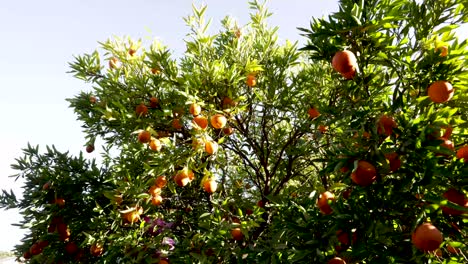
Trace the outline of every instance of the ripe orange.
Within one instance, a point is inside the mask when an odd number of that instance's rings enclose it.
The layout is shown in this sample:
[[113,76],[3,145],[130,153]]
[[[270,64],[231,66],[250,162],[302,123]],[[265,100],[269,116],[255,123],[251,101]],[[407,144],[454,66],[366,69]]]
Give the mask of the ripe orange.
[[48,190],[50,187],[51,183],[50,182],[46,182],[42,187],[42,190]]
[[136,49],[130,48],[128,51],[129,55],[132,56],[136,53]]
[[234,240],[238,241],[242,240],[244,236],[240,228],[235,228],[231,230],[231,234]]
[[367,186],[371,184],[376,180],[376,176],[377,172],[375,167],[370,163],[366,161],[361,160],[358,162],[358,166],[355,171],[351,173],[351,178],[353,182],[361,186]]
[[137,105],[135,109],[135,110],[137,117],[146,116],[148,112],[148,110],[147,106],[146,106],[142,103],[138,105]]
[[436,103],[442,103],[447,102],[453,97],[454,93],[454,89],[452,85],[449,82],[445,81],[436,81],[429,86],[428,91],[428,95],[433,102]]
[[154,67],[152,68],[151,69],[151,73],[157,75],[155,74],[159,74],[161,71],[162,70],[158,67]]
[[163,200],[162,196],[160,195],[155,195],[157,196],[152,196],[151,203],[156,206],[162,205],[161,204]]
[[320,116],[321,115],[319,111],[316,108],[312,107],[308,110],[308,114],[311,119],[314,119]]
[[143,130],[145,131],[141,131],[138,135],[138,141],[141,143],[148,143],[150,141],[151,137],[151,135],[149,131]]
[[128,222],[133,224],[134,223],[140,220],[140,211],[136,210],[123,214],[123,218]]
[[181,187],[183,187],[185,186],[194,179],[194,174],[191,170],[185,169],[181,170],[174,176],[174,179],[177,185]]
[[93,152],[95,148],[94,145],[90,144],[86,146],[86,152],[88,153],[92,153]]
[[328,126],[320,125],[319,124],[318,129],[322,134],[323,134],[327,132],[328,130]]
[[173,119],[172,123],[172,127],[177,130],[178,130],[182,129],[182,125],[180,119],[176,119],[178,118],[174,119]]
[[327,191],[319,195],[321,196],[319,196],[317,203],[317,204],[322,214],[328,215],[332,213],[333,211],[331,207],[328,202],[330,199],[333,203],[335,201],[335,197],[334,194],[328,191]]
[[30,248],[29,250],[30,254],[34,256],[35,255],[41,254],[43,250],[38,243],[34,243]]
[[212,141],[205,141],[205,151],[210,155],[212,155],[216,153],[218,149],[218,144],[216,142]]
[[69,242],[65,245],[65,249],[67,253],[71,255],[75,254],[78,250],[79,249],[77,245],[72,241],[73,242]]
[[255,75],[251,74],[250,73],[247,77],[246,82],[247,86],[252,87],[256,86],[257,82]]
[[388,136],[390,136],[394,130],[392,129],[397,127],[397,124],[393,117],[385,115],[382,115],[379,119],[377,125],[378,126],[377,131],[380,134],[384,134]]
[[155,97],[151,97],[150,99],[150,103],[149,103],[151,108],[157,108],[159,104],[159,99]]
[[54,200],[54,204],[56,204],[60,207],[64,207],[65,205],[65,199],[61,198],[57,198]]
[[193,117],[192,123],[196,125],[195,128],[200,128],[204,130],[205,129],[208,127],[208,119],[205,117],[201,115],[200,115]]
[[336,258],[331,259],[326,263],[328,264],[346,264],[346,262],[342,259],[338,257],[334,257]]
[[155,181],[155,184],[154,185],[159,188],[161,188],[165,187],[167,183],[167,179],[166,176],[162,175],[160,177],[159,175]]
[[[443,195],[443,197],[447,199],[447,200],[456,204],[463,207],[468,208],[468,200],[464,193],[460,192],[453,188],[449,188]],[[454,209],[445,206],[441,206],[442,210],[445,214],[454,215],[460,215],[464,213],[463,211]]]
[[155,138],[151,139],[149,144],[150,148],[154,151],[160,151],[162,147],[161,141],[157,139],[153,139]]
[[430,251],[434,251],[439,248],[443,240],[443,235],[436,227],[429,223],[424,223],[416,228],[412,235],[412,242],[416,248],[422,251],[426,252]]
[[235,107],[237,104],[236,102],[229,97],[225,96],[224,98],[223,96],[222,103],[222,107],[225,108]]
[[170,262],[169,261],[165,259],[161,259],[158,263],[159,264],[170,264]]
[[460,159],[464,159],[464,163],[468,163],[468,145],[467,145],[460,147],[457,152],[456,155],[457,158]]
[[95,96],[91,96],[90,95],[89,100],[91,104],[95,104],[97,100]]
[[234,129],[231,127],[226,127],[224,128],[223,129],[223,133],[228,136],[234,133]]
[[90,248],[90,251],[91,255],[98,257],[102,255],[103,251],[103,246],[101,244],[97,243],[93,244]]
[[204,190],[208,193],[211,193],[209,194],[216,192],[217,186],[217,182],[213,179],[208,179],[210,180],[206,180],[203,185],[204,186]]
[[61,232],[59,232],[59,237],[61,241],[68,241],[71,235],[71,232],[69,228],[68,227],[65,231]]
[[227,122],[227,119],[224,115],[220,114],[216,114],[212,116],[211,115],[210,121],[211,125],[216,129],[221,129],[225,126]]
[[442,57],[446,57],[448,55],[449,51],[449,50],[447,46],[438,46],[440,47],[436,47],[435,50],[436,53],[440,53],[441,58]]
[[398,170],[401,166],[401,161],[398,154],[394,152],[392,153],[385,154],[385,158],[389,161],[390,165],[390,171],[394,172]]
[[155,185],[153,185],[149,188],[148,192],[150,195],[155,196],[160,195],[161,193],[161,188]]
[[112,69],[116,69],[121,67],[121,63],[120,62],[116,57],[112,57],[109,61],[109,67]]
[[355,75],[357,68],[357,60],[353,52],[346,50],[342,51],[340,51],[335,54],[332,60],[332,65],[334,69],[347,79],[352,79]]
[[201,111],[201,106],[196,103],[194,103],[190,105],[190,110],[189,108],[190,113],[194,116],[196,116],[200,115]]

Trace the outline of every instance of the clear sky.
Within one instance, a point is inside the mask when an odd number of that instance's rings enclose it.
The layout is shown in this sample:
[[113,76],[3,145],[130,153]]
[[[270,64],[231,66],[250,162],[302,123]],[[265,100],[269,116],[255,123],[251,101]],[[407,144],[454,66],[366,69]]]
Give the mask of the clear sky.
[[[81,132],[81,125],[65,100],[77,94],[82,90],[88,90],[90,86],[66,73],[73,56],[93,51],[98,45],[97,41],[104,41],[114,35],[145,39],[157,37],[173,50],[175,54],[182,54],[185,49],[183,38],[189,32],[182,19],[191,12],[192,0],[136,0],[132,1],[112,0],[16,0],[3,2],[0,6],[0,112],[1,127],[0,132],[0,189],[12,189],[20,196],[21,184],[6,176],[17,173],[9,168],[16,158],[21,157],[21,150],[29,142],[34,145],[40,145],[44,151],[46,145],[54,145],[60,150],[77,154],[84,149],[84,136]],[[270,21],[270,25],[279,27],[279,38],[305,42],[295,27],[308,27],[311,17],[320,17],[338,9],[337,0],[270,0],[268,6],[274,14]],[[228,14],[238,19],[241,25],[247,23],[249,11],[247,0],[194,0],[195,4],[204,3],[208,4],[207,17],[213,18],[212,33],[217,32],[222,18]],[[0,211],[0,251],[9,251],[22,237],[24,232],[9,224],[19,221],[20,217],[17,211]],[[97,151],[86,156],[96,157]]]

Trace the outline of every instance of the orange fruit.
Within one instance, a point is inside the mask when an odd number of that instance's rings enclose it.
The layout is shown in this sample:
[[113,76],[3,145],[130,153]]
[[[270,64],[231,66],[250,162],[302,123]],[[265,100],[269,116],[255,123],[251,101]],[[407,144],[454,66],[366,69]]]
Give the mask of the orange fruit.
[[386,136],[390,136],[394,130],[392,129],[397,127],[397,124],[393,117],[385,115],[382,115],[379,119],[377,125],[378,126],[377,131],[380,134],[385,134]]
[[116,57],[112,57],[109,61],[109,67],[112,69],[116,69],[121,67],[121,63],[120,62]]
[[390,165],[390,171],[394,172],[398,170],[401,166],[401,161],[398,154],[394,152],[392,153],[385,154],[385,158],[389,161]]
[[412,242],[416,248],[422,251],[427,252],[431,252],[437,250],[440,246],[443,240],[443,235],[436,227],[429,223],[424,223],[416,228],[412,235]]
[[464,163],[468,163],[468,145],[467,145],[460,147],[457,152],[456,155],[457,158],[460,159],[464,159]]
[[98,101],[97,100],[95,96],[91,96],[90,95],[89,100],[91,104],[94,104]]
[[342,259],[338,257],[333,257],[335,258],[331,259],[326,263],[329,264],[346,264],[346,262]]
[[151,73],[154,74],[159,74],[161,71],[162,70],[158,67],[155,67],[151,68]]
[[75,245],[77,244],[73,242],[69,242],[65,245],[65,249],[67,253],[71,255],[75,254],[78,250],[79,249],[77,245]]
[[376,176],[377,172],[375,167],[370,163],[366,161],[361,160],[358,162],[358,166],[356,170],[351,173],[351,178],[353,182],[361,186],[367,186],[371,184],[376,180]]
[[436,47],[435,50],[436,53],[440,53],[441,58],[442,57],[446,57],[448,55],[449,51],[449,50],[447,46],[438,46],[440,47]]
[[160,195],[155,195],[157,196],[152,196],[151,203],[156,206],[162,205],[161,204],[163,200],[162,196]]
[[255,75],[251,74],[250,73],[247,77],[246,82],[247,86],[252,87],[256,86],[257,82]]
[[236,102],[229,97],[225,96],[224,98],[223,96],[222,103],[222,107],[225,108],[235,107],[237,104]]
[[[449,201],[463,207],[468,208],[468,200],[464,193],[460,192],[453,188],[449,188],[443,195],[443,197],[447,199]],[[464,213],[463,211],[454,209],[445,206],[441,206],[442,210],[445,214],[454,215],[460,215]]]
[[209,194],[216,192],[217,186],[217,182],[213,179],[208,179],[210,180],[206,180],[203,185],[204,186],[204,190],[208,193],[211,193]]
[[151,97],[150,100],[150,108],[157,108],[159,104],[159,99],[155,97]]
[[242,240],[244,236],[240,228],[235,228],[231,230],[231,234],[233,239],[237,241],[238,241]]
[[190,110],[189,108],[190,113],[194,116],[196,116],[200,115],[201,111],[201,106],[196,103],[194,103],[190,105]]
[[328,202],[330,199],[333,203],[335,201],[335,197],[334,194],[328,191],[324,192],[325,193],[320,194],[318,199],[317,204],[322,214],[328,215],[332,213],[333,211],[331,207]]
[[71,235],[71,233],[70,229],[67,228],[65,231],[61,232],[59,232],[59,236],[61,241],[68,241]]
[[181,187],[185,186],[195,178],[194,175],[193,171],[186,168],[184,169],[179,171],[174,177],[174,179],[177,185]]
[[320,125],[319,124],[318,129],[322,134],[323,134],[327,132],[328,130],[328,126]]
[[182,125],[180,119],[173,119],[172,123],[172,127],[177,130],[178,130],[182,129]]
[[136,49],[130,48],[128,51],[129,55],[132,56],[136,53]]
[[29,250],[30,254],[34,256],[35,255],[41,254],[43,250],[38,243],[34,243],[30,248]]
[[308,110],[308,114],[311,119],[314,119],[320,116],[321,115],[319,111],[316,108],[312,107]]
[[31,255],[30,251],[25,251],[23,254],[23,258],[26,259],[26,260],[31,258],[32,257],[32,253]]
[[101,245],[102,244],[97,243],[93,244],[90,248],[90,251],[91,255],[92,255],[96,257],[101,256],[103,252],[103,246]]
[[86,146],[86,152],[88,153],[92,153],[93,152],[95,148],[94,145],[90,144]]
[[436,81],[429,86],[428,91],[428,95],[433,102],[436,103],[442,103],[447,102],[452,98],[454,93],[454,89],[452,85],[449,82],[445,81]]
[[216,129],[221,129],[225,126],[227,122],[227,119],[224,115],[220,114],[216,114],[212,116],[211,115],[210,121],[211,125]]
[[205,152],[206,152],[210,155],[212,155],[216,153],[218,149],[218,144],[216,142],[212,141],[205,141]]
[[155,185],[153,185],[149,188],[148,193],[153,196],[160,195],[161,193],[161,188]]
[[154,151],[160,151],[162,147],[161,141],[157,139],[153,139],[155,138],[151,139],[149,144],[150,148]]
[[234,129],[231,127],[226,127],[224,128],[223,129],[223,133],[228,136],[234,133]]
[[141,131],[138,135],[138,141],[141,143],[148,143],[151,139],[151,135],[149,131],[143,130],[145,131]]
[[54,204],[56,204],[60,207],[64,207],[65,205],[65,199],[61,198],[57,198],[54,200]]
[[123,216],[126,221],[133,224],[134,223],[138,221],[139,221],[140,217],[140,213],[141,214],[138,210],[135,210],[124,214]]
[[334,69],[347,79],[352,79],[355,75],[357,68],[357,60],[353,52],[346,50],[342,51],[340,51],[335,54],[332,60],[332,65]]
[[192,123],[196,125],[195,128],[199,128],[204,130],[205,129],[208,127],[208,119],[205,117],[201,115],[200,115],[193,117]]
[[162,175],[156,178],[155,183],[154,185],[159,188],[161,188],[165,187],[167,183],[167,179],[166,176]]
[[159,264],[170,264],[170,262],[169,261],[165,259],[161,259],[158,263]]

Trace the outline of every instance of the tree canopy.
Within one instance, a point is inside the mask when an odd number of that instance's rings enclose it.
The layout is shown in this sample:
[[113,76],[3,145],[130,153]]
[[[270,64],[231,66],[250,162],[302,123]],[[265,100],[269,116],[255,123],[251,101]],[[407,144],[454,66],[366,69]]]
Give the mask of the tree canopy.
[[208,34],[209,21],[203,16],[207,6],[193,7],[193,14],[184,19],[190,30],[186,40],[186,52],[179,58],[173,58],[169,48],[157,41],[149,43],[124,37],[105,40],[94,53],[79,55],[70,65],[72,74],[90,85],[90,89],[68,100],[84,127],[86,152],[95,151],[95,143],[102,142],[102,163],[87,159],[83,153],[76,157],[50,147],[42,154],[38,147],[28,146],[13,167],[26,182],[21,201],[5,189],[0,197],[0,207],[20,209],[25,219],[19,224],[30,231],[16,249],[17,256],[34,263],[377,263],[461,263],[466,262],[468,159],[468,94],[467,41],[458,39],[455,33],[456,27],[468,21],[465,4],[454,0],[431,0],[422,2],[411,0],[341,0],[338,11],[323,18],[314,18],[308,27],[298,29],[308,42],[304,48],[295,43],[278,41],[277,29],[266,24],[270,14],[265,4],[255,0],[249,3],[251,10],[250,22],[241,26],[229,16],[222,20],[223,29],[215,35]]

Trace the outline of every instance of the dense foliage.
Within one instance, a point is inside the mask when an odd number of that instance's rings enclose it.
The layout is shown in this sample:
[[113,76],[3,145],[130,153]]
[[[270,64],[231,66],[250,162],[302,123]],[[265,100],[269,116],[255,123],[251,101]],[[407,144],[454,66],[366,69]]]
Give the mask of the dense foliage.
[[347,263],[466,263],[468,160],[468,94],[467,41],[457,39],[454,32],[457,26],[468,21],[465,5],[455,0],[416,1],[412,0],[341,0],[339,11],[325,18],[312,20],[309,28],[299,29],[309,42],[301,51],[293,42],[278,43],[276,30],[265,23],[270,14],[264,4],[252,1],[251,23],[241,26],[228,17],[222,21],[223,29],[216,35],[207,34],[209,23],[203,18],[206,7],[196,8],[185,20],[190,29],[185,55],[177,59],[172,57],[169,48],[156,41],[148,45],[128,38],[115,38],[102,43],[97,51],[79,56],[70,65],[74,76],[90,84],[90,90],[68,100],[82,123],[86,137],[86,152],[92,152],[102,144],[102,160],[97,164],[81,155],[75,158],[52,147],[42,154],[37,147],[28,146],[13,166],[26,181],[23,197],[19,202],[11,192],[3,191],[0,206],[21,209],[24,219],[20,226],[31,230],[17,248],[17,254],[31,263],[83,262],[94,263],[325,263],[337,256]]

